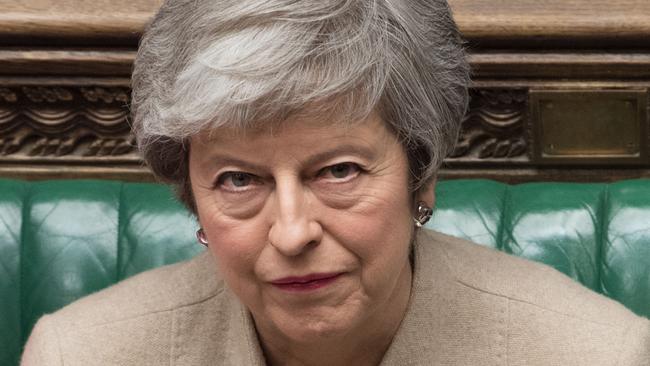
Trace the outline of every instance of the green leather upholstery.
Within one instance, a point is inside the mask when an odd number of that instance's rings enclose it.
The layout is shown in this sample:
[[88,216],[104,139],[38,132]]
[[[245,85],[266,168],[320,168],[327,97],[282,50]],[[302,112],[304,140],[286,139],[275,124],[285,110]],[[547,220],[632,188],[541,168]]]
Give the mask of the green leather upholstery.
[[[51,312],[84,295],[98,290],[141,271],[191,257],[203,249],[195,241],[196,222],[173,197],[169,189],[160,185],[97,181],[63,181],[29,182],[0,180],[0,365],[16,365],[24,342],[37,318],[43,313]],[[437,187],[437,208],[428,227],[513,254],[549,264],[591,288],[621,302],[638,314],[650,317],[650,185],[650,181],[628,181],[611,184],[572,184],[540,183],[511,186],[484,180],[441,181]]]
[[434,215],[427,227],[452,235],[469,239],[477,243],[552,266],[595,291],[617,300],[639,315],[650,317],[650,180],[632,180],[609,184],[533,183],[510,186],[486,180],[458,180],[439,183],[436,190],[437,201]]
[[33,183],[0,180],[0,365],[16,365],[24,343],[35,321],[44,313],[53,311],[84,295],[94,292],[141,271],[191,257],[201,250],[194,240],[195,221],[174,198],[167,187],[153,184],[126,184],[108,181],[54,181]]

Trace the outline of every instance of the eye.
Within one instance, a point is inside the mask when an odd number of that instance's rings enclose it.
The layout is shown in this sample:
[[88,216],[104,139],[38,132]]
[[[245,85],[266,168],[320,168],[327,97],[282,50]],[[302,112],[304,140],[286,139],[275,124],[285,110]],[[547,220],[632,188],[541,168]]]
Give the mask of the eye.
[[235,191],[240,190],[244,190],[255,182],[255,177],[251,174],[243,172],[226,172],[218,176],[215,186],[217,187],[221,187],[227,190]]
[[318,175],[323,178],[327,179],[336,180],[342,180],[351,179],[358,175],[361,169],[357,164],[353,163],[346,162],[333,165],[326,167],[321,170]]

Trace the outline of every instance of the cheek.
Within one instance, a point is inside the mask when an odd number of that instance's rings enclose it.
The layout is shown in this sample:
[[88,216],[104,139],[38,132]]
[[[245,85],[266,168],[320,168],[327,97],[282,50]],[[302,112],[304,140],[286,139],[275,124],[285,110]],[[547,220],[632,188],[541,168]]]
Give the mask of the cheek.
[[409,245],[413,234],[413,227],[408,192],[403,186],[385,185],[379,189],[367,191],[352,209],[343,211],[332,212],[330,216],[332,228],[331,233],[336,237],[337,241],[341,243],[361,261],[364,278],[370,281],[372,276],[393,276],[396,272],[401,271],[408,258]]
[[217,210],[211,210],[207,206],[199,207],[199,215],[201,223],[209,242],[209,249],[217,263],[218,271],[232,290],[237,293],[250,291],[255,282],[254,266],[264,246],[267,236],[263,226],[253,220],[237,220],[224,215]]

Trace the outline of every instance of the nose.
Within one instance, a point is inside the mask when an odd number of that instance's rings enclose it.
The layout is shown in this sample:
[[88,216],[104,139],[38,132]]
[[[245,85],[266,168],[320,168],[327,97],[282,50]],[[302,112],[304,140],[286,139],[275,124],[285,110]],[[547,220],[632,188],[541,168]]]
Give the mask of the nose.
[[274,197],[274,203],[273,216],[268,238],[271,245],[285,256],[298,256],[306,250],[319,244],[322,238],[322,228],[317,219],[317,212],[314,211],[315,205],[310,204],[311,200],[301,184],[293,182],[281,182],[276,181],[276,185]]

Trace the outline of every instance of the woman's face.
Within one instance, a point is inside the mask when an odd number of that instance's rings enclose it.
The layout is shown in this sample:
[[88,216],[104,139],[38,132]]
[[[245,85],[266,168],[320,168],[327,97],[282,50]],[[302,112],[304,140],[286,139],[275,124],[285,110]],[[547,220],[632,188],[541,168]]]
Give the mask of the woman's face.
[[[402,147],[378,115],[372,115],[366,120],[348,128],[304,119],[289,120],[272,131],[238,131],[218,129],[191,139],[190,176],[200,222],[209,242],[209,249],[218,262],[218,270],[230,288],[250,310],[262,337],[270,335],[300,342],[331,336],[338,336],[365,328],[368,332],[393,314],[401,319],[410,293],[411,270],[408,258],[410,241],[413,234],[413,205],[408,188],[408,162]],[[416,197],[431,203],[433,197]]]

